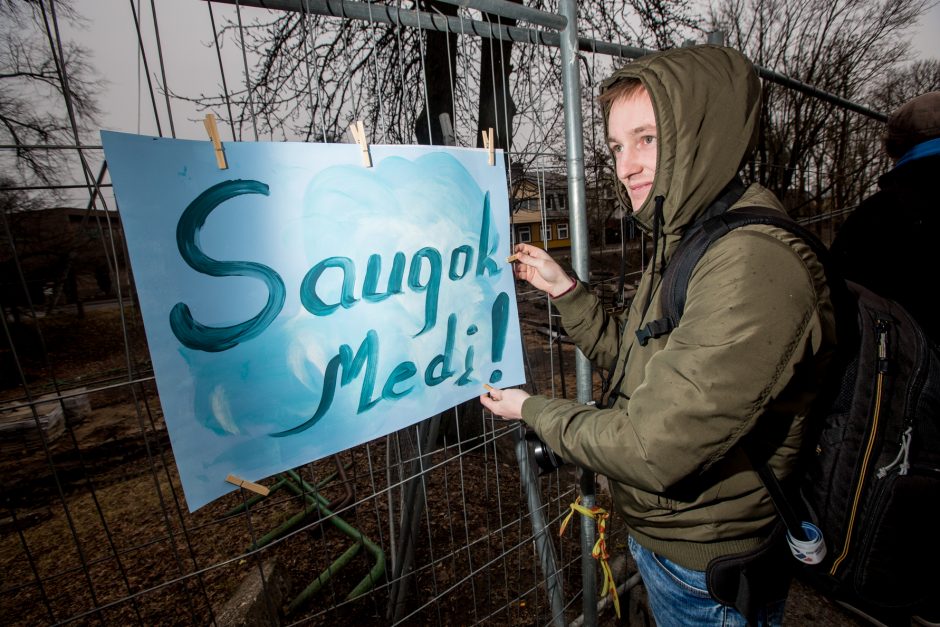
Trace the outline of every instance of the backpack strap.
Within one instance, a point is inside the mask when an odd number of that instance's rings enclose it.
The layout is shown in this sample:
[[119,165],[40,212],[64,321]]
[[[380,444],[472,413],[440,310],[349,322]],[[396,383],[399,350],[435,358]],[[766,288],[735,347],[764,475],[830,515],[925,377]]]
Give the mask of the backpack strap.
[[[636,333],[641,345],[645,345],[649,339],[668,334],[678,325],[686,303],[688,285],[693,271],[711,244],[734,229],[747,225],[762,224],[775,226],[786,230],[801,238],[812,250],[823,265],[836,313],[837,331],[840,337],[852,337],[844,334],[849,330],[851,321],[844,315],[838,315],[851,310],[844,303],[846,298],[850,297],[845,281],[836,271],[827,248],[814,234],[785,215],[771,209],[760,207],[749,207],[729,211],[709,218],[700,225],[693,227],[682,240],[663,276],[661,291],[662,318],[650,322]],[[793,503],[769,467],[765,464],[752,458],[751,452],[745,449],[754,468],[758,473],[789,533],[795,538],[804,539],[801,523]]]
[[765,488],[771,497],[777,511],[790,535],[799,540],[806,540],[802,527],[801,521],[790,497],[788,497],[783,487],[769,466],[752,458],[750,451],[744,450]]
[[[771,225],[787,230],[801,238],[808,244],[824,266],[828,280],[832,278],[829,269],[835,266],[830,262],[827,248],[815,235],[784,214],[764,207],[750,207],[728,211],[709,218],[686,233],[664,273],[661,290],[662,317],[648,323],[636,332],[640,345],[645,346],[651,338],[657,338],[667,334],[676,328],[683,313],[686,302],[688,285],[693,271],[711,244],[731,231],[742,226],[757,224]],[[829,281],[831,285],[837,282]]]

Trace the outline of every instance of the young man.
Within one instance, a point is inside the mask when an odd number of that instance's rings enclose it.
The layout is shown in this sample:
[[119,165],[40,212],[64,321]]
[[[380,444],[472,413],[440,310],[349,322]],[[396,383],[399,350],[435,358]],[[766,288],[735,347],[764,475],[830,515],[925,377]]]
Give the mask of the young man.
[[[736,176],[756,142],[761,90],[754,68],[738,51],[706,45],[657,53],[627,64],[603,84],[601,97],[621,198],[632,210],[637,223],[654,237],[654,254],[626,316],[610,317],[590,291],[567,275],[543,250],[523,244],[517,246],[516,276],[551,295],[567,331],[587,357],[607,372],[611,386],[603,409],[506,388],[481,397],[481,402],[496,415],[523,419],[562,458],[608,476],[615,505],[629,527],[631,549],[645,583],[654,615],[660,625],[745,625],[739,612],[710,598],[704,572],[712,559],[753,550],[769,536],[778,516],[749,459],[757,455],[782,480],[790,473],[802,440],[803,421],[835,342],[835,325],[823,269],[807,245],[787,231],[759,224],[734,230],[711,246],[692,274],[684,313],[673,333],[641,345],[635,332],[660,316],[661,275],[688,227],[728,208],[758,206],[783,211],[778,199],[759,185],[744,186]],[[780,624],[786,590],[769,600],[758,618],[762,624]]]

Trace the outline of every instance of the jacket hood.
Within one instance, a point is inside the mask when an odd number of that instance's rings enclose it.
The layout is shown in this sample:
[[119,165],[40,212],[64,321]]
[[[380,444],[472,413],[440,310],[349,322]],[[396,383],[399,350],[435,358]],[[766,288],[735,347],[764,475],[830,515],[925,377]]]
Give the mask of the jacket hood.
[[[655,197],[663,196],[663,234],[672,239],[682,233],[720,194],[736,175],[756,145],[760,108],[760,84],[753,65],[740,53],[733,49],[715,46],[698,46],[655,53],[628,63],[601,85],[602,93],[624,78],[636,78],[643,84],[651,99],[657,123],[657,166],[652,190],[643,205],[632,208],[636,221],[646,229],[651,229]],[[631,207],[622,184],[618,180],[615,186],[622,203]],[[610,110],[605,110],[605,121]]]

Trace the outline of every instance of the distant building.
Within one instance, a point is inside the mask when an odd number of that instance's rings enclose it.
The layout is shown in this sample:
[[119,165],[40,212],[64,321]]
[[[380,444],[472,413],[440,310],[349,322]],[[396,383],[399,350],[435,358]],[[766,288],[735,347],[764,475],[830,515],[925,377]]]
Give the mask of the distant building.
[[567,201],[568,192],[566,175],[540,169],[525,174],[514,166],[511,190],[511,212],[510,219],[513,239],[513,243],[528,243],[538,247],[551,249],[571,247]]
[[4,306],[49,305],[73,303],[96,298],[109,298],[115,294],[113,270],[116,264],[120,269],[120,282],[127,285],[124,238],[119,214],[115,211],[94,210],[60,207],[47,209],[16,212],[7,215],[10,239],[5,238],[0,250],[0,301]]

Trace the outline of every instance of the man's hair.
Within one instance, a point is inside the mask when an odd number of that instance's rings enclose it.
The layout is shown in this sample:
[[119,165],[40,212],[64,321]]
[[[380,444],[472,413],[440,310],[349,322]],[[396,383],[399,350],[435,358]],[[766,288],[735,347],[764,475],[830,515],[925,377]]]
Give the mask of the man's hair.
[[603,91],[597,98],[603,109],[606,117],[609,113],[610,109],[615,102],[635,97],[642,90],[646,90],[643,84],[638,78],[626,77],[617,81]]

